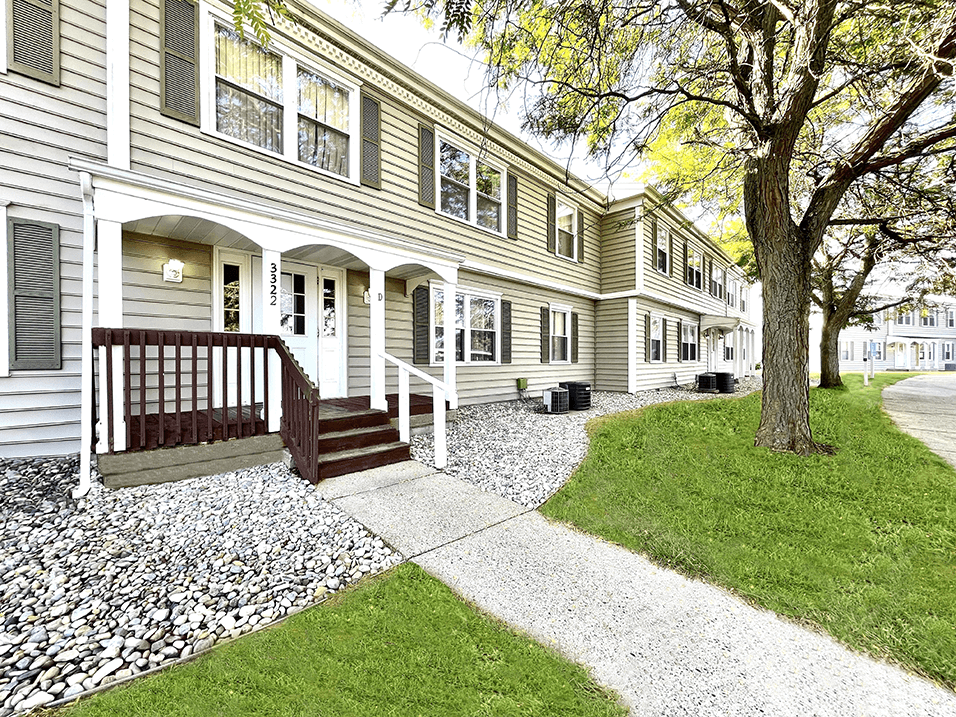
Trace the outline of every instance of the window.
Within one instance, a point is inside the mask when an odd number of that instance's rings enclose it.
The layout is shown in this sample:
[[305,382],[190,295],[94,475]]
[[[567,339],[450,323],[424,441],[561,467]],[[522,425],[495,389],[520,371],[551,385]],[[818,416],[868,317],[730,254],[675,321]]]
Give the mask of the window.
[[897,311],[896,318],[896,325],[911,326],[912,324],[912,313],[907,311]]
[[230,332],[240,332],[241,320],[240,312],[241,290],[240,277],[241,267],[237,265],[225,263],[222,267],[223,283],[223,331]]
[[290,273],[282,272],[281,276],[280,317],[280,334],[287,335],[304,336],[306,332],[305,328],[306,316],[305,306],[306,302],[305,275],[296,273]]
[[550,334],[551,340],[551,348],[550,359],[551,363],[570,363],[571,311],[570,307],[561,307],[552,305],[550,310],[551,322]]
[[[500,298],[468,290],[456,292],[455,311],[455,349],[456,361],[460,363],[491,363],[498,362]],[[432,286],[431,332],[432,340],[432,363],[440,363],[444,361],[444,292],[442,286]]]
[[650,336],[649,340],[650,354],[650,361],[662,361],[662,355],[663,319],[658,316],[651,315],[650,320]]
[[923,327],[936,327],[936,314],[934,310],[922,309],[920,317],[920,325]]
[[685,323],[681,325],[681,359],[684,361],[696,361],[698,357],[698,343],[697,336],[698,326]]
[[882,342],[870,342],[870,349],[871,357],[875,360],[883,360],[883,346]]
[[11,70],[54,85],[59,85],[60,63],[59,0],[5,0],[4,7],[0,7],[0,20],[6,19],[6,28],[0,27],[4,35],[0,40],[0,48],[5,45],[6,51],[0,59],[0,71]]
[[732,361],[734,358],[734,347],[730,339],[730,335],[727,335],[724,340],[724,361]]
[[879,326],[883,324],[883,316],[881,312],[877,312],[872,315],[872,322],[874,326]]
[[952,361],[953,357],[953,346],[954,346],[952,342],[947,342],[943,344],[943,361]]
[[273,41],[267,50],[247,37],[241,37],[231,25],[212,21],[213,45],[210,60],[214,96],[203,125],[222,136],[329,174],[357,181],[356,171],[360,141],[352,136],[359,130],[359,95],[356,86],[300,62]]
[[947,312],[947,328],[956,328],[956,310],[950,309]]
[[471,153],[444,139],[439,139],[439,182],[440,200],[438,204],[440,212],[498,233],[502,232],[502,171],[477,158]]
[[719,299],[724,299],[724,289],[726,273],[725,270],[712,265],[710,293]]
[[670,237],[669,230],[664,225],[658,225],[658,229],[656,245],[656,256],[655,265],[658,271],[666,274],[669,273],[670,251]]
[[918,356],[920,361],[925,360],[926,356],[925,357],[926,351],[926,344],[919,344]]
[[575,259],[575,210],[571,207],[558,199],[557,202],[556,239],[557,255],[571,259]]
[[840,353],[840,361],[848,361],[853,359],[853,353],[852,342],[843,341],[840,342],[841,346]]
[[742,285],[740,292],[740,308],[741,312],[746,313],[747,309],[747,305],[749,301],[749,287]]
[[686,276],[686,283],[691,286],[698,289],[702,289],[702,254],[698,251],[688,246],[687,251]]
[[737,294],[737,281],[732,279],[727,281],[727,295],[726,299],[729,306],[734,307],[736,306]]

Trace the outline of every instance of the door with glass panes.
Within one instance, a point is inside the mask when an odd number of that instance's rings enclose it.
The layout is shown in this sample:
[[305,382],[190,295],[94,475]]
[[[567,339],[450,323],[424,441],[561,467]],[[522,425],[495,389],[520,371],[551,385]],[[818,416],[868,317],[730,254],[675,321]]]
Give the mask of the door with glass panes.
[[318,359],[318,371],[321,396],[325,398],[343,397],[347,395],[345,331],[345,315],[343,297],[345,279],[344,270],[329,267],[320,267],[318,274],[318,295],[319,319],[316,344]]

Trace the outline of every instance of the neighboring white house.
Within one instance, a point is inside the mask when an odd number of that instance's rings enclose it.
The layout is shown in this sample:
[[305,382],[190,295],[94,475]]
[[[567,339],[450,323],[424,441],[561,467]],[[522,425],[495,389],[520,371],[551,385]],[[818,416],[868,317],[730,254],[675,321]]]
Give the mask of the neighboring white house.
[[270,348],[246,336],[279,335],[324,398],[368,397],[370,407],[382,409],[410,374],[411,391],[427,393],[437,381],[450,406],[517,398],[516,378],[525,378],[533,395],[561,381],[589,381],[594,388],[629,392],[687,382],[708,369],[749,375],[757,357],[758,297],[726,253],[650,187],[613,202],[547,156],[505,131],[316,9],[291,2],[297,25],[279,18],[267,49],[233,31],[231,5],[215,0],[8,0],[0,17],[0,200],[0,296],[0,456],[65,455],[96,441],[96,451],[122,451],[132,439],[132,421],[159,416],[161,436],[169,410],[176,410],[175,436],[195,411],[225,414],[224,402],[238,398],[239,409],[274,405],[270,431],[279,417],[277,373],[263,374]]

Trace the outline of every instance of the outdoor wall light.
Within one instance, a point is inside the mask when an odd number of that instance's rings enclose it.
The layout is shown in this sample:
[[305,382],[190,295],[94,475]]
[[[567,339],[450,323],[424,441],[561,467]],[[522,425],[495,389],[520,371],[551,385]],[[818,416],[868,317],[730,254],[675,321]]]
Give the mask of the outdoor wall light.
[[173,259],[169,259],[168,263],[163,265],[163,281],[168,282],[181,283],[183,279],[184,262]]

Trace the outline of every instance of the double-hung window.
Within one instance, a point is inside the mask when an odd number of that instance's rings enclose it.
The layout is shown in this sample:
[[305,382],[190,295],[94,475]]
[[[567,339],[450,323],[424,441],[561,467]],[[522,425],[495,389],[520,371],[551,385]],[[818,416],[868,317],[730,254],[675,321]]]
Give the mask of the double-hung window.
[[571,359],[570,353],[571,337],[571,308],[552,304],[550,308],[550,319],[551,363],[569,363]]
[[712,268],[710,292],[712,295],[719,299],[724,299],[724,292],[725,278],[726,274],[725,270],[715,266]]
[[947,328],[956,328],[956,310],[950,309],[947,312]]
[[502,188],[504,172],[454,142],[439,137],[438,141],[439,159],[438,165],[440,200],[437,205],[440,212],[500,234],[502,230]]
[[576,260],[577,244],[576,230],[577,224],[576,215],[577,209],[558,198],[556,206],[556,254],[569,259]]
[[665,274],[669,274],[670,250],[670,234],[668,228],[659,224],[658,229],[656,245],[656,249],[655,266],[658,271]]
[[232,26],[220,20],[212,20],[214,41],[209,60],[214,80],[214,102],[205,103],[209,108],[203,127],[222,136],[329,174],[357,181],[356,169],[360,141],[354,136],[358,130],[358,86],[299,60],[273,41],[267,50],[248,37],[241,37]]
[[953,346],[954,346],[952,342],[947,342],[943,344],[943,361],[952,361],[953,357]]
[[684,361],[696,361],[698,358],[698,327],[695,325],[684,323],[681,326],[681,359]]
[[882,342],[878,341],[871,344],[872,354],[872,358],[875,360],[883,360],[883,346]]
[[740,295],[740,309],[742,313],[747,313],[747,306],[749,299],[749,287],[741,284]]
[[923,327],[936,327],[936,315],[935,311],[925,309],[921,312],[920,321],[920,325]]
[[736,307],[737,291],[737,281],[733,279],[728,279],[727,284],[727,295],[726,300],[728,305],[732,307]]
[[911,326],[913,322],[912,312],[906,311],[898,311],[896,317],[896,324],[904,326]]
[[[463,288],[457,292],[455,298],[455,354],[457,362],[467,364],[495,363],[499,361],[500,305],[500,296]],[[432,351],[432,363],[440,363],[444,361],[445,342],[444,331],[444,291],[441,285],[434,285],[431,290],[432,312],[431,339]]]
[[702,289],[702,255],[699,251],[688,246],[687,251],[686,276],[686,283],[691,286],[698,289]]
[[650,354],[650,362],[662,361],[663,320],[661,316],[651,315],[650,320],[650,336],[649,340]]

